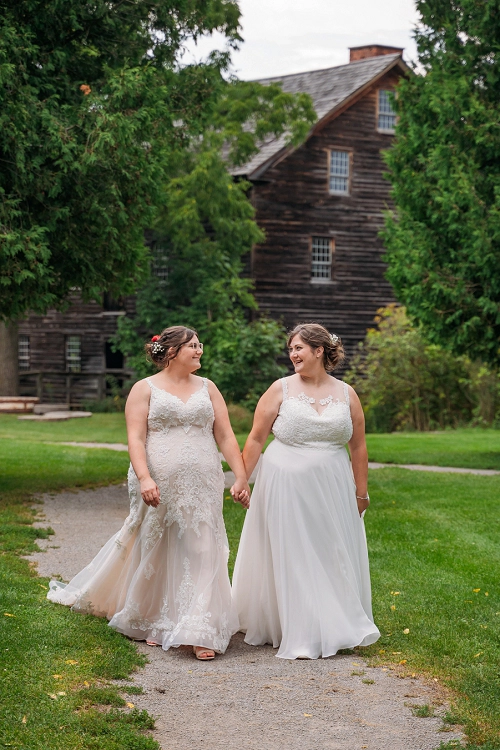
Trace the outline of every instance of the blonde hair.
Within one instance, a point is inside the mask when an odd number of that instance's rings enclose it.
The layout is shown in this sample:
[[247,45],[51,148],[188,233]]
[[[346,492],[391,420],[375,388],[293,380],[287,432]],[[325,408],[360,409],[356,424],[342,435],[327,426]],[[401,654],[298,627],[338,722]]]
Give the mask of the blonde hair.
[[345,359],[345,352],[340,338],[334,334],[330,334],[328,330],[322,325],[315,323],[305,323],[297,325],[288,335],[287,344],[289,348],[294,337],[298,335],[304,342],[313,349],[323,346],[323,364],[326,371],[330,372],[337,368]]

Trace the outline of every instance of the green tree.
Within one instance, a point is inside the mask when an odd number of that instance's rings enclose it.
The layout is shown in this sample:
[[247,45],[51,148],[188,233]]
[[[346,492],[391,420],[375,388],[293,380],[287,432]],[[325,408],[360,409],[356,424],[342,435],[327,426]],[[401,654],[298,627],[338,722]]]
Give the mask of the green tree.
[[386,154],[397,212],[388,218],[385,233],[389,266],[388,277],[410,316],[422,324],[430,341],[450,347],[458,354],[468,353],[472,357],[494,364],[500,362],[500,134],[498,107],[500,96],[500,10],[497,0],[418,0],[416,4],[422,22],[416,32],[419,63],[424,74],[411,76],[400,85],[396,104],[399,116],[394,147]]
[[196,328],[205,347],[202,363],[204,374],[215,380],[227,399],[253,407],[264,389],[283,372],[283,368],[276,364],[276,358],[283,351],[284,333],[279,323],[260,317],[250,321],[249,313],[257,309],[251,281],[242,277],[243,259],[254,243],[262,241],[263,235],[254,221],[254,210],[247,197],[247,183],[234,181],[228,172],[216,138],[215,146],[210,137],[185,156],[183,173],[165,185],[163,205],[157,225],[157,241],[153,243],[153,272],[136,296],[137,312],[135,318],[120,318],[116,344],[126,355],[137,376],[144,376],[155,371],[144,359],[144,340],[169,325],[184,324]]
[[[0,320],[14,321],[28,311],[43,312],[64,303],[71,289],[78,288],[84,297],[96,297],[105,290],[115,294],[132,292],[147,270],[147,252],[143,240],[144,229],[153,225],[163,194],[163,187],[177,172],[179,156],[207,131],[219,132],[226,112],[232,113],[232,132],[228,134],[231,155],[240,159],[255,148],[256,140],[266,132],[281,133],[288,129],[293,140],[301,130],[301,108],[310,106],[278,91],[259,93],[255,84],[236,86],[225,80],[230,54],[214,52],[204,64],[180,66],[184,42],[216,30],[225,36],[230,46],[239,43],[239,8],[234,0],[145,0],[124,3],[120,0],[97,0],[90,4],[74,0],[20,0],[16,3],[0,2],[0,238]],[[11,327],[1,341],[15,341]],[[250,129],[243,118],[252,120]]]

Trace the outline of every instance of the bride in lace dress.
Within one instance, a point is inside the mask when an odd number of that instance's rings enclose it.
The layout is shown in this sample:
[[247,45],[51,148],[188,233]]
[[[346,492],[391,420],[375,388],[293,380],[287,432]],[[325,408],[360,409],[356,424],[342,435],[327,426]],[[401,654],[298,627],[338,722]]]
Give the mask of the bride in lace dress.
[[193,374],[199,367],[203,349],[194,330],[180,326],[166,329],[146,347],[160,372],[135,384],[127,400],[126,415],[131,464],[128,477],[130,512],[121,530],[107,542],[91,563],[66,585],[51,580],[48,599],[69,606],[76,611],[106,617],[111,627],[131,638],[162,646],[166,650],[173,646],[192,645],[197,658],[210,659],[226,650],[230,637],[238,629],[236,618],[231,613],[231,592],[227,566],[229,549],[222,514],[224,479],[217,443],[236,476],[233,492],[246,508],[249,501],[249,490],[239,449],[231,427],[223,398],[213,383]]
[[367,487],[368,466],[362,407],[353,388],[327,374],[344,359],[341,341],[318,324],[299,325],[290,335],[287,345],[296,374],[274,383],[262,397],[256,409],[254,424],[243,453],[248,477],[253,471],[271,429],[275,438],[264,453],[244,525],[233,578],[233,598],[246,643],[253,645],[271,644],[279,649],[276,656],[287,659],[328,657],[341,649],[374,643],[380,634],[373,621],[368,559],[363,517],[369,502]]

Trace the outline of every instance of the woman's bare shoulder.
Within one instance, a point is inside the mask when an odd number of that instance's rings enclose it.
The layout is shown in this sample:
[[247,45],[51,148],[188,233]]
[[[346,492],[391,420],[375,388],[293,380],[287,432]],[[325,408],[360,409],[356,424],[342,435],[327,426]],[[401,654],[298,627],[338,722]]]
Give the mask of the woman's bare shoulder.
[[150,390],[149,378],[145,378],[136,382],[132,387],[129,393],[129,398],[136,399],[136,398],[140,399],[145,397],[149,397]]

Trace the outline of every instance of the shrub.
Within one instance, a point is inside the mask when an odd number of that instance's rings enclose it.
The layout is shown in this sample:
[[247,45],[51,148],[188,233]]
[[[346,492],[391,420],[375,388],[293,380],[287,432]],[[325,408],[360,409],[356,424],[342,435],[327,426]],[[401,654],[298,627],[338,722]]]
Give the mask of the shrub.
[[392,305],[379,310],[375,320],[377,327],[368,331],[364,341],[360,343],[345,377],[357,391],[363,404],[368,432],[388,432],[396,430],[431,430],[470,424],[487,426],[495,423],[500,402],[500,385],[499,374],[482,363],[472,362],[466,355],[458,356],[426,341],[422,330],[414,327],[408,318],[404,307]]

